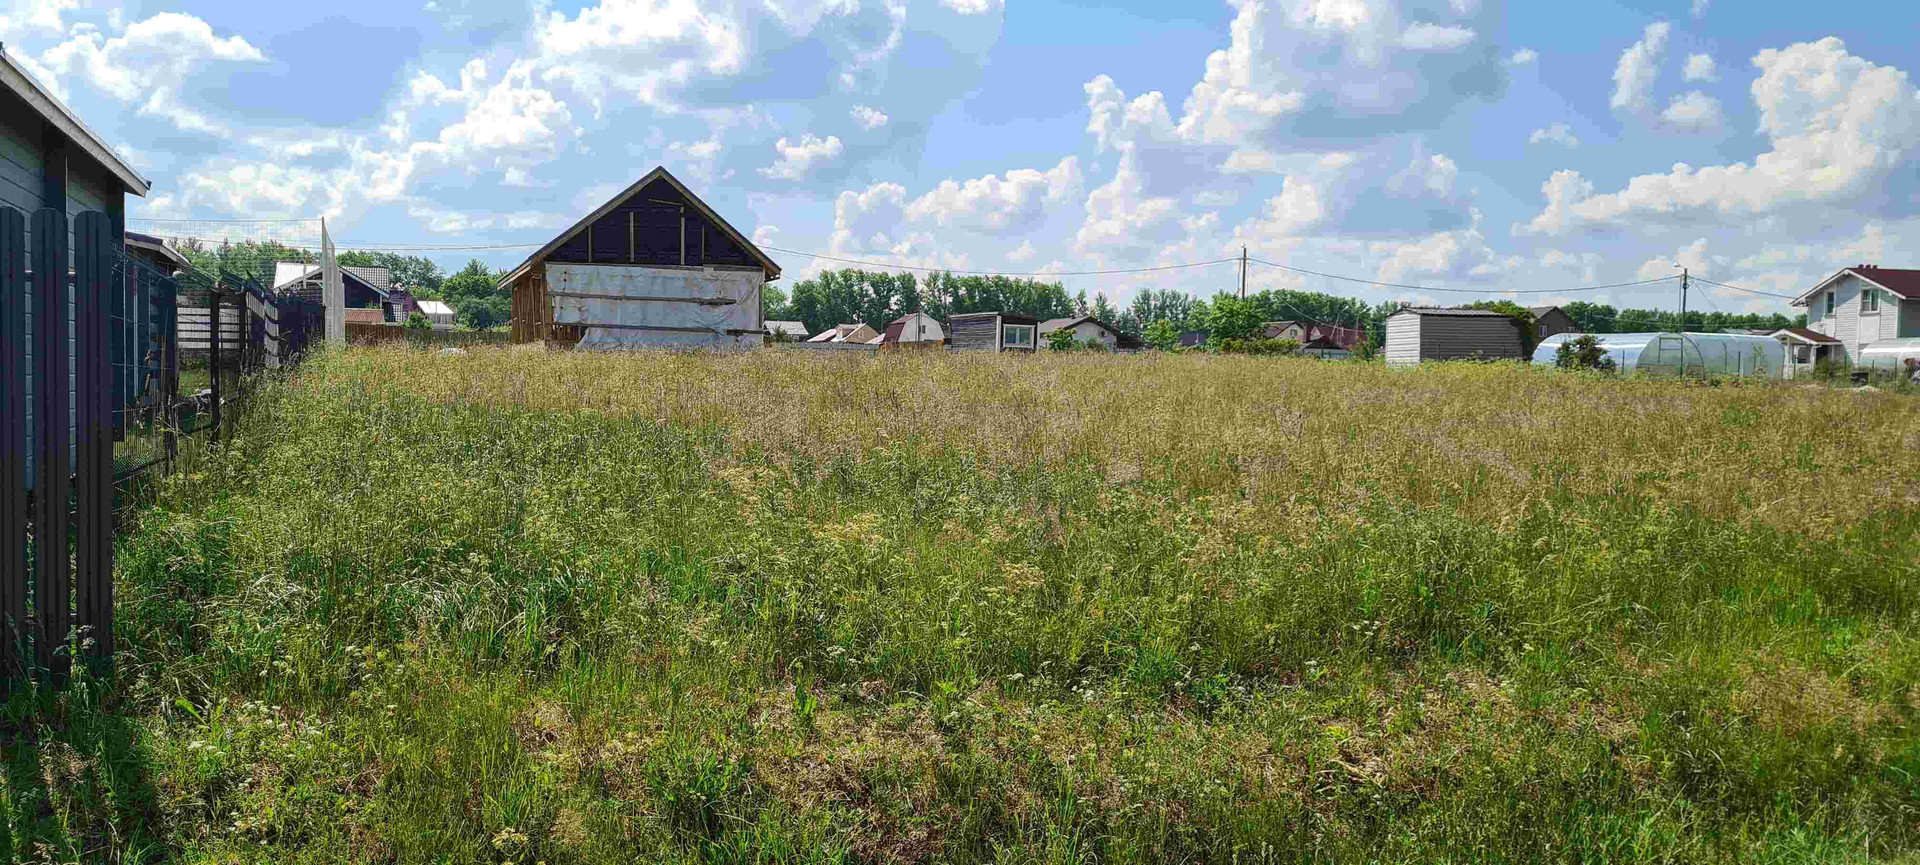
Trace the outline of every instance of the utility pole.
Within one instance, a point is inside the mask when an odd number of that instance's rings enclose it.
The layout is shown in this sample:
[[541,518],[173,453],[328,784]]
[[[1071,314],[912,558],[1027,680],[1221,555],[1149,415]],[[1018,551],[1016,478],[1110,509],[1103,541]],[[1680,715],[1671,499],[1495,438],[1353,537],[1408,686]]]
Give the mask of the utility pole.
[[1240,286],[1240,299],[1244,300],[1246,296],[1246,286],[1248,262],[1247,252],[1247,248],[1243,246],[1241,259]]

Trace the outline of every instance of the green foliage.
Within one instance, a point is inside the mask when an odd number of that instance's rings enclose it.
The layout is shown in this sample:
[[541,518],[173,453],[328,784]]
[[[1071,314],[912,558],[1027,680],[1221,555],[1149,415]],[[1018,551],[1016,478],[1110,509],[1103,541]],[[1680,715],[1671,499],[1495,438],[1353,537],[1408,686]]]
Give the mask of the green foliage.
[[408,288],[416,298],[442,300],[441,289],[446,276],[439,265],[424,257],[401,255],[393,252],[344,250],[338,253],[335,260],[342,266],[385,267],[390,271],[391,285]]
[[1804,327],[1807,321],[1804,313],[1791,317],[1780,314],[1729,314],[1716,311],[1710,312],[1690,311],[1683,322],[1675,311],[1667,310],[1643,309],[1615,309],[1612,305],[1575,301],[1560,305],[1560,309],[1569,315],[1583,332],[1602,334],[1610,333],[1676,331],[1708,332],[1753,329],[1775,330],[1788,327]]
[[1218,350],[1223,353],[1262,356],[1290,356],[1298,354],[1301,346],[1298,341],[1289,339],[1274,339],[1263,337],[1247,339],[1226,339],[1218,341]]
[[1154,321],[1144,329],[1143,338],[1146,344],[1152,348],[1163,351],[1174,351],[1180,348],[1179,338],[1181,331],[1171,321],[1161,318]]
[[1047,349],[1057,351],[1069,351],[1081,348],[1081,343],[1076,337],[1074,330],[1069,328],[1061,328],[1046,335]]
[[1467,304],[1465,308],[1498,312],[1508,316],[1515,321],[1521,335],[1523,357],[1530,357],[1534,349],[1540,341],[1538,324],[1529,309],[1509,300],[1484,300]]
[[1206,328],[1210,333],[1210,341],[1223,345],[1229,342],[1242,342],[1265,339],[1264,319],[1253,303],[1226,295],[1220,295],[1212,301],[1206,317]]
[[1584,334],[1562,343],[1556,351],[1556,367],[1564,369],[1580,369],[1606,371],[1615,371],[1616,363],[1593,334]]
[[410,313],[404,325],[406,329],[418,331],[421,330],[431,330],[432,326],[430,320],[422,313],[416,311]]
[[881,331],[894,317],[923,310],[942,322],[957,313],[999,311],[1031,316],[1043,320],[1073,315],[1075,306],[1062,285],[1000,276],[957,276],[946,273],[934,273],[919,277],[911,273],[872,272],[856,269],[826,272],[792,286],[785,316],[804,322],[812,334],[842,323],[863,322]]
[[462,269],[445,280],[441,290],[447,303],[455,309],[457,322],[465,326],[479,331],[508,324],[511,316],[511,291],[496,287],[503,274],[494,271],[481,261],[474,258]]

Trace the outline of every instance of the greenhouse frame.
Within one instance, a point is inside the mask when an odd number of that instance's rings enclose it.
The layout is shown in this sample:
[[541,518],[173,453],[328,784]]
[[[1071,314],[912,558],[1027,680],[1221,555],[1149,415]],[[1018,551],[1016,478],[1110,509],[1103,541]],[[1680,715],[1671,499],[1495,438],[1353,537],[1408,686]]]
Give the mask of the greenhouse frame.
[[[1745,334],[1677,332],[1592,334],[1620,373],[1640,372],[1651,375],[1707,375],[1787,377],[1789,369],[1785,346],[1773,337]],[[1563,333],[1548,337],[1539,343],[1531,359],[1534,364],[1555,365],[1559,346],[1584,335],[1576,333]]]

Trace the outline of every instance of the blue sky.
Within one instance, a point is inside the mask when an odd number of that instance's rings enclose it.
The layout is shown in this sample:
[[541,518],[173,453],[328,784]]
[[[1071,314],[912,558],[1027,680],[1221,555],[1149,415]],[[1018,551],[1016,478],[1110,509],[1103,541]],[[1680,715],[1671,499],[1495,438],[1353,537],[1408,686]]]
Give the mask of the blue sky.
[[[250,221],[322,216],[347,245],[423,246],[450,268],[474,256],[505,267],[529,250],[448,248],[540,244],[656,164],[664,164],[774,253],[794,280],[836,263],[799,252],[888,264],[1010,272],[1065,272],[1160,267],[1251,254],[1307,269],[1423,288],[1379,288],[1255,266],[1252,284],[1444,303],[1527,290],[1529,302],[1578,299],[1670,308],[1674,287],[1587,288],[1673,274],[1675,262],[1718,282],[1792,295],[1842,265],[1920,266],[1920,98],[1909,75],[1920,11],[1909,4],[1798,4],[1692,0],[1556,3],[1485,0],[1234,0],[1220,3],[1056,0],[608,0],[518,3],[436,0],[318,4],[0,0],[0,41],[155,182],[154,194],[132,206],[132,226],[166,235],[313,238],[315,223]],[[1066,284],[1123,302],[1142,287],[1175,287],[1202,295],[1237,286],[1237,268],[1218,265],[1130,274],[1060,276]],[[1703,286],[1695,308],[1771,312],[1779,299]]]

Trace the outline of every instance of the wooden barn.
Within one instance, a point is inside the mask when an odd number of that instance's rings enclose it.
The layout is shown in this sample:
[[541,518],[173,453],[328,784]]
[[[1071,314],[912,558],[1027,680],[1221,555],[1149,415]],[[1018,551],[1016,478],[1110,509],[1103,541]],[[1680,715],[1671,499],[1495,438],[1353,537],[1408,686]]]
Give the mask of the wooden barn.
[[764,343],[761,288],[780,277],[779,266],[661,166],[652,171],[554,239],[505,276],[498,287],[512,294],[512,340],[518,343],[541,341],[556,347],[603,349],[658,347],[753,347]]
[[1037,350],[1039,319],[1011,313],[997,312],[981,312],[951,315],[948,325],[948,346],[951,351],[1017,352],[1031,353]]
[[1386,320],[1386,341],[1384,355],[1388,364],[1415,364],[1426,361],[1470,359],[1519,359],[1524,357],[1523,335],[1518,321],[1505,314],[1489,310],[1405,307],[1389,315]]

